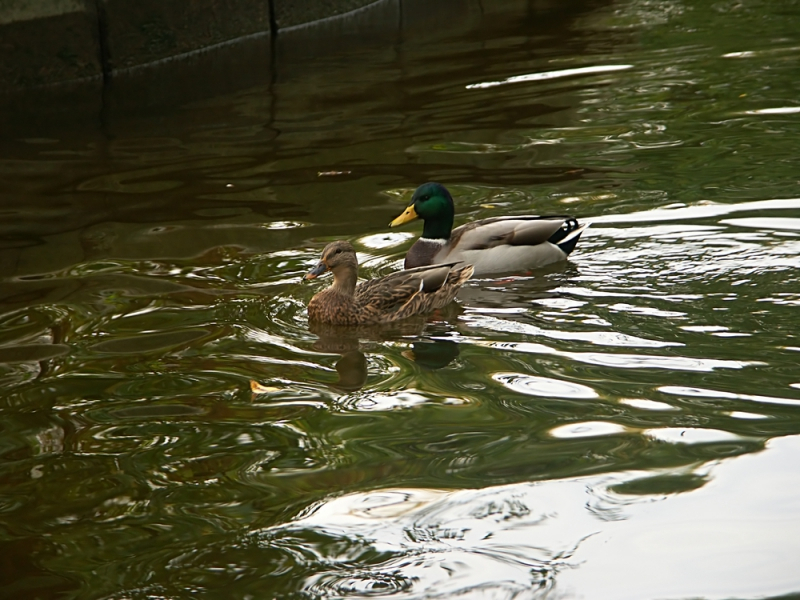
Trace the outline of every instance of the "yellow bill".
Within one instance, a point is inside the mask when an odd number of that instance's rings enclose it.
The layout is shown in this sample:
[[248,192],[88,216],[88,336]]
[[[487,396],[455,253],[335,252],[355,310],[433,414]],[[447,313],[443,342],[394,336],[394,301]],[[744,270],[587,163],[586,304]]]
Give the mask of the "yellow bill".
[[404,224],[418,218],[418,216],[416,212],[413,203],[399,216],[389,223],[389,227],[395,227]]

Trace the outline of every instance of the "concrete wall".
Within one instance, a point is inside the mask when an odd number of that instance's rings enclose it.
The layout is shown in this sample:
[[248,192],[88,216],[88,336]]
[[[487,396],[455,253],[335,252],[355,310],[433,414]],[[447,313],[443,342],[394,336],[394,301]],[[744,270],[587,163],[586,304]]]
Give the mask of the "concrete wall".
[[102,0],[99,4],[98,24],[105,47],[104,60],[106,64],[105,69],[111,72],[150,63],[212,46],[247,35],[270,32],[270,9],[267,0]]
[[272,6],[276,30],[292,28],[356,10],[376,2],[374,0],[270,0]]
[[6,90],[32,87],[49,83],[98,77],[102,74],[96,5],[93,0],[0,0],[0,89]]
[[106,78],[116,73],[209,48],[246,36],[269,35],[277,36],[281,30],[290,30],[323,19],[361,9],[377,0],[0,0],[0,92],[65,82]]

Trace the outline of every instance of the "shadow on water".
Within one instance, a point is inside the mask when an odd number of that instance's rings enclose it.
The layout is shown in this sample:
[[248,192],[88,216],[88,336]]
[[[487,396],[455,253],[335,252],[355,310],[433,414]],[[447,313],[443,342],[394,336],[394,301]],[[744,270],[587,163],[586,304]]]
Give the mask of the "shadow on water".
[[[440,369],[445,367],[458,356],[458,344],[451,340],[430,338],[422,338],[423,332],[428,335],[435,331],[437,335],[447,335],[448,326],[446,321],[436,321],[429,324],[429,317],[421,316],[390,324],[352,327],[331,325],[314,322],[309,324],[309,331],[319,337],[313,344],[313,349],[320,352],[340,354],[341,358],[334,364],[339,378],[332,386],[345,391],[354,391],[362,388],[367,381],[368,373],[368,362],[361,349],[365,342],[370,345],[381,344],[385,342],[405,344],[410,346],[400,354],[406,358],[427,369]],[[447,307],[444,312],[453,313],[452,307]],[[438,311],[440,319],[443,311]]]

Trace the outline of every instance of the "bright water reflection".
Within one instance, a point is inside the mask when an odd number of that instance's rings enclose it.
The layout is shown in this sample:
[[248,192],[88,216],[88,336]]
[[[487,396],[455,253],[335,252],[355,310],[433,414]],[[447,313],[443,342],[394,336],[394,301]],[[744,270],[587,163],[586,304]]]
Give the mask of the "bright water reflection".
[[[800,415],[797,178],[797,44],[792,4],[726,7],[631,1],[608,6],[587,4],[578,12],[522,6],[447,6],[440,15],[405,2],[401,23],[384,18],[398,3],[384,2],[366,31],[362,12],[334,52],[308,31],[279,41],[270,79],[159,107],[125,109],[126,81],[114,81],[98,129],[32,121],[2,141],[3,204],[0,311],[0,474],[0,595],[17,598],[493,597],[612,598],[762,597],[798,591],[796,469]],[[574,213],[592,223],[569,262],[537,271],[472,281],[447,310],[388,328],[309,328],[304,307],[318,287],[299,283],[330,238],[353,240],[365,277],[394,271],[419,228],[386,231],[418,182],[445,181],[457,197],[459,222],[506,213]],[[249,65],[231,61],[224,68],[245,74]],[[403,36],[387,37],[379,27],[401,27]]]
[[[776,555],[773,544],[786,538],[782,528],[800,526],[800,502],[794,501],[782,508],[781,519],[765,517],[752,522],[752,512],[772,500],[774,484],[798,486],[800,477],[793,466],[800,442],[796,436],[772,442],[767,453],[712,466],[634,471],[539,484],[527,483],[453,491],[430,489],[387,489],[343,495],[313,507],[290,523],[253,532],[254,541],[265,550],[300,555],[323,567],[308,576],[302,587],[313,595],[389,597],[401,591],[409,598],[448,597],[538,597],[553,591],[556,597],[571,597],[590,584],[592,598],[649,598],[654,585],[667,597],[744,595],[779,591],[794,584],[793,565],[800,542],[787,539],[786,554]],[[627,571],[624,588],[615,577],[618,562],[625,562]],[[744,479],[756,490],[743,499],[740,487]],[[664,571],[664,565],[681,565],[680,574]],[[688,560],[683,549],[689,544],[698,551]],[[729,498],[722,508],[719,502],[720,493]],[[715,492],[702,486],[713,479]]]

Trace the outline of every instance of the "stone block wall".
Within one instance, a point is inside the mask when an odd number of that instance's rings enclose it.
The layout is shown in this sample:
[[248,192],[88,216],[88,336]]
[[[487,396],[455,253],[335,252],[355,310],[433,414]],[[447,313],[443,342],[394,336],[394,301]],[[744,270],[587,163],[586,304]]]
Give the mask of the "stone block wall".
[[270,8],[268,0],[100,0],[100,29],[105,40],[107,69],[112,71],[139,66],[213,46],[248,35],[270,32]]
[[120,72],[210,48],[247,36],[277,35],[282,28],[287,30],[353,11],[383,0],[0,0],[0,93],[52,84],[106,78]]
[[101,76],[102,70],[97,23],[97,12],[94,0],[0,0],[0,90],[29,88],[51,83],[95,78]]
[[356,10],[375,2],[375,0],[316,0],[312,1],[292,0],[270,0],[272,4],[275,23],[277,29],[289,29]]

